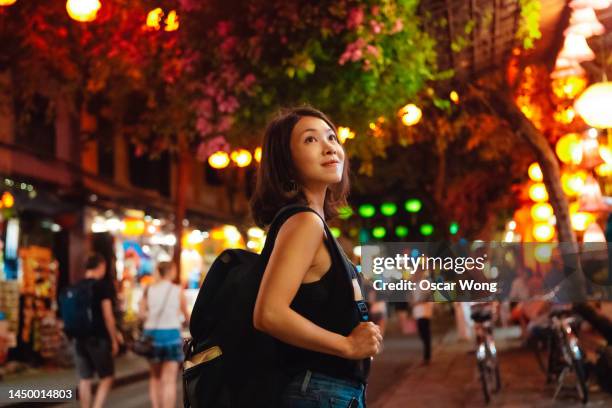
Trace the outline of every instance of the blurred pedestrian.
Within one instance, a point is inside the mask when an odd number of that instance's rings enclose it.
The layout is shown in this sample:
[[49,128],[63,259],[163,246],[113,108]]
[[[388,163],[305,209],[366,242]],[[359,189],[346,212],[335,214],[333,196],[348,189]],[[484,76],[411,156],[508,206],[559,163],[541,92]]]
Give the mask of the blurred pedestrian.
[[[101,408],[112,386],[114,375],[114,364],[113,357],[117,355],[122,340],[116,328],[112,300],[114,296],[114,291],[109,280],[105,279],[106,262],[100,254],[92,254],[87,260],[85,266],[85,279],[78,284],[91,292],[92,331],[89,335],[75,338],[74,343],[76,366],[80,380],[78,388],[81,408]],[[96,373],[100,378],[92,406],[92,379]]]
[[363,288],[359,279],[353,276],[353,290],[348,286],[346,269],[343,262],[334,260],[333,237],[325,235],[324,223],[326,219],[335,215],[339,204],[345,202],[348,191],[348,164],[335,127],[323,113],[311,108],[304,107],[285,111],[269,125],[264,136],[263,154],[251,207],[255,222],[261,226],[269,225],[276,214],[286,205],[297,204],[308,206],[318,214],[305,210],[288,218],[281,226],[263,276],[254,311],[254,326],[280,340],[283,360],[283,369],[290,379],[281,396],[281,407],[323,406],[316,401],[336,401],[346,407],[361,408],[365,407],[365,387],[370,359],[380,351],[382,338],[378,326],[371,322],[362,322],[354,302],[363,300]]
[[157,267],[158,281],[146,288],[140,303],[140,316],[145,319],[144,328],[144,334],[153,338],[153,353],[149,359],[150,371],[149,394],[153,408],[168,408],[176,406],[177,380],[179,366],[183,359],[180,315],[184,317],[185,324],[189,323],[189,313],[185,295],[180,286],[174,283],[177,275],[176,265],[169,262],[160,262]]
[[419,336],[423,345],[423,356],[422,365],[428,365],[431,360],[431,320],[433,313],[434,304],[432,300],[433,293],[429,290],[424,290],[420,284],[420,280],[428,280],[428,272],[424,272],[421,269],[415,276],[416,286],[417,290],[413,291],[412,306],[412,316],[416,321],[417,328]]

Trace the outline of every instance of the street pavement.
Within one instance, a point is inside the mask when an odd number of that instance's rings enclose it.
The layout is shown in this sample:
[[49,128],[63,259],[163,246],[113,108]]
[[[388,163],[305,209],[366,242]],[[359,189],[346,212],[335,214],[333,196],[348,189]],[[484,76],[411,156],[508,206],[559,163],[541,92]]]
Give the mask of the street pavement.
[[612,395],[602,392],[594,382],[590,380],[590,399],[588,405],[583,405],[578,399],[571,377],[557,399],[553,401],[554,386],[546,384],[545,377],[538,365],[534,354],[520,345],[518,328],[501,328],[494,331],[498,350],[502,384],[501,392],[493,396],[491,403],[487,406],[484,402],[472,343],[457,340],[455,331],[449,332],[434,348],[432,362],[429,366],[412,366],[399,375],[401,379],[369,405],[370,408],[441,407],[447,408],[464,407],[509,407],[513,408],[532,407],[612,407]]

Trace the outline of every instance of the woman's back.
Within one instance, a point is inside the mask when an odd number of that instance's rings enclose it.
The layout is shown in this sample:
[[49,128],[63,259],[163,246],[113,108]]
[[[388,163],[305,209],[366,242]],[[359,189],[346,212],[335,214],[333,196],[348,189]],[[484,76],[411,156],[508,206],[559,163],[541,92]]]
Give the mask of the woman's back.
[[181,322],[179,318],[180,312],[180,287],[177,285],[167,280],[163,280],[148,287],[146,294],[147,302],[147,318],[144,325],[144,329],[177,329],[181,327]]

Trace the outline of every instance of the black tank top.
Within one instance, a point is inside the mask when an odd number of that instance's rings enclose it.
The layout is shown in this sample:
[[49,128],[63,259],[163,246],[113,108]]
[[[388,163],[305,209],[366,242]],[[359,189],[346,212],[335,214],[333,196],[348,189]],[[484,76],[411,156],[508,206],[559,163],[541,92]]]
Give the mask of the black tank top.
[[[332,265],[319,281],[301,284],[290,306],[293,310],[322,328],[346,336],[360,323],[360,316],[355,305],[353,291],[348,280],[347,273],[342,263],[334,257],[330,241],[325,238],[325,243],[332,259]],[[293,376],[308,369],[338,378],[366,382],[367,372],[362,361],[346,359],[328,354],[316,352],[297,347],[281,342],[281,353],[288,376]]]

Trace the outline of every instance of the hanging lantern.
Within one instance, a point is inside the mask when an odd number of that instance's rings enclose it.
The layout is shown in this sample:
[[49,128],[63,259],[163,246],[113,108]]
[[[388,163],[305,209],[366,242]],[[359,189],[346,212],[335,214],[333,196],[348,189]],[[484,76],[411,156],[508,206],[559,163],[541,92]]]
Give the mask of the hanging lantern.
[[574,0],[570,2],[569,6],[574,9],[585,8],[591,8],[595,10],[602,10],[607,8],[611,5],[612,1],[610,0]]
[[595,217],[591,214],[586,212],[578,212],[570,215],[571,219],[572,228],[577,231],[581,232],[586,230],[591,223],[593,222]]
[[77,21],[82,22],[90,22],[96,20],[97,13],[101,6],[100,0],[67,0],[66,4],[66,8],[68,13],[71,18]]
[[548,201],[548,194],[545,185],[542,183],[534,183],[529,189],[529,196],[533,201],[538,202],[543,202]]
[[581,166],[587,169],[592,169],[597,166],[604,162],[599,153],[599,143],[597,139],[586,136],[582,142],[582,161],[580,162]]
[[538,163],[534,162],[529,166],[528,170],[528,174],[530,179],[535,182],[541,182],[543,179],[543,175],[540,167]]
[[596,179],[592,175],[588,175],[583,189],[580,198],[580,211],[591,212],[600,212],[607,211],[608,207],[604,202],[599,184]]
[[130,218],[126,218],[121,225],[123,234],[127,236],[138,236],[143,234],[145,230],[145,223],[142,219]]
[[238,167],[244,167],[248,166],[251,162],[252,160],[252,156],[250,152],[248,150],[244,149],[239,149],[232,152],[230,158],[231,156],[231,160],[235,162]]
[[570,197],[575,197],[580,195],[584,187],[587,176],[587,172],[581,170],[574,172],[564,172],[561,176],[561,183],[564,193]]
[[261,147],[257,147],[255,150],[253,155],[255,159],[258,163],[261,162],[262,153],[262,149]]
[[406,104],[400,111],[401,118],[402,122],[405,126],[412,126],[418,123],[422,117],[422,112],[420,108],[414,104]]
[[605,28],[597,18],[596,14],[592,8],[581,8],[573,10],[570,20],[570,26],[564,31],[564,35],[573,34],[579,35],[588,38],[597,35],[604,34]]
[[179,26],[179,22],[178,18],[177,13],[175,10],[171,10],[168,14],[165,21],[165,26],[164,30],[168,32],[174,31],[178,30]]
[[583,242],[595,242],[593,243],[602,242],[606,242],[606,238],[604,233],[602,229],[597,222],[592,222],[585,230],[583,238]]
[[589,125],[596,128],[612,128],[612,81],[595,83],[585,90],[575,102],[574,107],[577,112],[584,120]]
[[579,164],[582,160],[582,139],[580,135],[575,133],[569,133],[560,138],[557,142],[555,148],[557,155],[562,162],[566,164]]
[[208,162],[211,167],[215,169],[221,169],[226,167],[229,165],[230,161],[229,155],[225,152],[221,151],[218,151],[210,156],[208,159]]
[[606,162],[596,167],[595,170],[596,174],[600,177],[608,177],[612,176],[612,164],[610,164]]
[[552,240],[555,232],[554,227],[547,223],[536,223],[532,229],[532,233],[536,241],[541,242],[546,242]]
[[2,194],[0,201],[4,208],[9,208],[13,207],[14,203],[14,197],[10,192],[6,191]]
[[164,14],[162,9],[158,7],[152,10],[147,14],[146,21],[146,26],[153,29],[158,30],[160,29],[160,23]]
[[9,6],[15,3],[17,1],[15,0],[0,0],[0,6]]
[[532,218],[536,221],[542,221],[540,222],[548,221],[553,215],[553,209],[550,203],[537,203],[532,206],[531,211]]
[[588,45],[586,40],[584,36],[568,33],[565,38],[564,44],[562,49],[557,58],[564,58],[569,60],[573,60],[579,62],[586,61],[590,61],[595,59],[595,55]]

